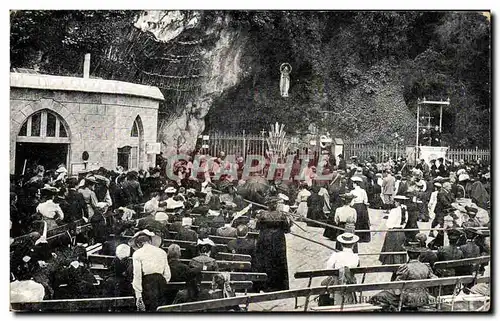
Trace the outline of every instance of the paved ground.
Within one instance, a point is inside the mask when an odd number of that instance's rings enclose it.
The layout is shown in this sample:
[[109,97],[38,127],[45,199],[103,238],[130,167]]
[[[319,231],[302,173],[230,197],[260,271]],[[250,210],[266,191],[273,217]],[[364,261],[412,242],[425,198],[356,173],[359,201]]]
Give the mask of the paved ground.
[[[307,287],[308,279],[295,279],[293,276],[295,272],[307,270],[324,269],[327,261],[332,251],[325,247],[302,239],[292,235],[286,235],[287,251],[290,286],[291,289],[303,288]],[[305,299],[303,297],[298,299],[299,308],[295,309],[295,299],[280,300],[253,304],[249,306],[249,311],[303,311],[303,306]],[[296,226],[292,226],[292,232],[299,235],[304,235],[334,248],[335,242],[331,241],[323,236],[324,228],[319,228],[309,227],[304,223],[297,223],[308,232],[306,233]],[[385,233],[381,232],[378,233],[374,232],[370,243],[363,243],[359,244],[359,253],[377,253],[381,251]],[[372,230],[386,228],[382,210],[371,210],[370,208],[369,212]],[[369,283],[390,281],[391,273],[375,273],[367,275],[364,283]],[[360,256],[361,266],[380,265],[377,254],[372,256]],[[311,286],[319,286],[323,278],[314,278]],[[420,228],[429,228],[431,223],[424,223],[418,222]],[[317,306],[317,301],[313,300],[309,306]],[[361,283],[361,276],[358,276],[358,283]],[[365,294],[369,296],[373,294],[368,292]]]

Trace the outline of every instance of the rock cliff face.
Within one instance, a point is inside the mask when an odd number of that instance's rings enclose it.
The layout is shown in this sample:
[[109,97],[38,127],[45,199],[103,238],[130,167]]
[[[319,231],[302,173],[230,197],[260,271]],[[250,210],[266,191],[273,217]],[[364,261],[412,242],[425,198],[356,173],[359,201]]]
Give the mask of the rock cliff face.
[[223,92],[239,83],[244,74],[241,64],[241,58],[246,42],[246,38],[242,32],[228,27],[229,17],[220,17],[208,26],[201,24],[201,16],[200,12],[172,11],[145,11],[136,21],[135,26],[143,31],[152,33],[158,41],[167,44],[177,41],[180,36],[193,30],[201,31],[202,37],[210,37],[215,40],[212,45],[200,45],[199,55],[197,59],[201,59],[200,78],[197,91],[191,91],[183,106],[166,106],[166,109],[174,109],[180,111],[167,117],[159,117],[159,139],[162,143],[162,151],[166,154],[192,151],[195,145],[197,137],[205,130],[205,118],[213,103]]
[[[354,74],[352,82],[347,85],[334,76],[317,74],[306,57],[298,58],[286,46],[286,35],[279,36],[280,31],[276,30],[277,41],[283,41],[284,48],[268,48],[273,42],[263,44],[238,21],[234,23],[230,14],[219,14],[207,19],[204,12],[188,11],[144,11],[136,20],[135,27],[146,33],[154,35],[155,40],[166,47],[189,39],[193,42],[210,37],[211,41],[200,40],[197,51],[200,61],[197,82],[197,90],[189,91],[184,99],[166,103],[165,113],[160,114],[158,136],[165,154],[193,151],[197,137],[205,130],[207,119],[211,130],[241,132],[244,128],[249,132],[269,127],[262,124],[277,122],[290,124],[300,122],[308,125],[313,121],[336,137],[353,138],[360,142],[392,142],[395,131],[409,143],[414,139],[416,118],[406,106],[396,67],[389,74],[380,70],[388,70],[392,67],[378,66]],[[282,59],[291,59],[294,68],[291,75],[290,98],[284,99],[279,95],[279,64]],[[328,55],[324,50],[316,60],[330,64]],[[178,70],[177,75],[189,74],[189,68]],[[274,47],[281,47],[276,42]]]

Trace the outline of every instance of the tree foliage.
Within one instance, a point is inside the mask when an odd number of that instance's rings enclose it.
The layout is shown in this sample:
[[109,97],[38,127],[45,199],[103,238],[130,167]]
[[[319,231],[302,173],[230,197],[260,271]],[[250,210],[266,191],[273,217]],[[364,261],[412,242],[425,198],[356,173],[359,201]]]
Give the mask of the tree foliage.
[[[400,116],[405,112],[414,114],[417,98],[440,99],[450,98],[451,104],[443,113],[444,139],[447,144],[456,147],[485,147],[490,143],[491,59],[490,21],[478,12],[444,12],[392,11],[376,12],[358,11],[206,11],[201,16],[200,30],[189,30],[189,37],[212,27],[222,18],[229,21],[228,27],[242,33],[249,40],[242,61],[249,72],[239,84],[223,93],[211,109],[206,119],[209,129],[258,131],[272,123],[278,122],[287,124],[287,130],[305,132],[311,122],[340,136],[352,136],[371,141],[390,136],[390,131],[402,130],[410,142],[415,120]],[[11,11],[11,67],[39,68],[44,73],[69,75],[81,73],[84,53],[91,52],[95,58],[109,54],[110,47],[121,48],[123,58],[97,69],[103,77],[149,84],[143,74],[136,71],[130,64],[130,57],[140,57],[149,51],[139,45],[132,48],[122,45],[127,43],[136,12],[132,11]],[[288,61],[292,66],[290,97],[283,100],[279,95],[279,65]],[[176,71],[157,62],[136,60],[144,69],[153,68],[160,73]],[[395,97],[401,91],[405,102],[397,101]],[[167,98],[173,103],[180,100],[167,94]],[[165,44],[162,52],[168,53],[170,46]],[[327,110],[332,117],[322,117]],[[186,101],[190,93],[183,93]]]

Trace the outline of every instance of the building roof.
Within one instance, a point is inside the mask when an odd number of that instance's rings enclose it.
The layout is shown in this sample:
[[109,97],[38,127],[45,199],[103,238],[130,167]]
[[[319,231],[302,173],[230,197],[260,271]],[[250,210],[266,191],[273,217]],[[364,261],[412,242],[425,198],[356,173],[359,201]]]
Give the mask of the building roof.
[[119,81],[87,78],[83,78],[37,74],[10,72],[10,87],[50,90],[73,91],[82,92],[101,93],[127,95],[149,98],[156,100],[164,100],[164,97],[160,90],[156,87],[149,86]]

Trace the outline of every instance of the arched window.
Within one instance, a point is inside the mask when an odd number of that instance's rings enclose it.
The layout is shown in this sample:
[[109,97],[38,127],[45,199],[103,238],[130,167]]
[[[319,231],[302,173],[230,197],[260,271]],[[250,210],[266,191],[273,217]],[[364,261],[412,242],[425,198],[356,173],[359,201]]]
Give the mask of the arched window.
[[47,110],[42,110],[42,111],[35,113],[29,117],[22,126],[18,135],[18,136],[39,137],[67,137],[67,132],[59,116]]
[[63,140],[69,140],[68,136],[68,132],[61,117],[55,113],[49,110],[42,110],[29,116],[22,126],[18,134],[18,140],[26,140],[42,138],[51,138]]
[[131,137],[139,137],[139,129],[138,122],[137,118],[136,118],[133,124],[133,126],[131,132]]

